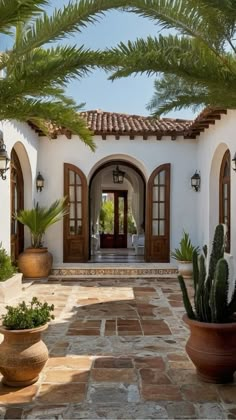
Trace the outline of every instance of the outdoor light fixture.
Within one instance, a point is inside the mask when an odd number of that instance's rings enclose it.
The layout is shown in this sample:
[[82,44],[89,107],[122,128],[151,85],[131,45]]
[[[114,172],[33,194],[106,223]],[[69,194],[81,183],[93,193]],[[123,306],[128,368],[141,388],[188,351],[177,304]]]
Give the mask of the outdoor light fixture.
[[3,134],[1,130],[0,132],[0,177],[4,180],[6,180],[6,176],[5,174],[6,172],[9,168],[10,158],[9,158],[6,150],[6,146],[4,143],[3,138]]
[[196,170],[194,174],[191,178],[191,186],[197,193],[200,189],[200,182],[201,184],[200,172],[199,174]]
[[235,152],[234,158],[232,160],[232,168],[235,172],[236,170],[236,154]]
[[118,166],[117,164],[115,171],[114,169],[113,172],[113,182],[116,184],[122,184],[124,180],[125,172],[121,171]]
[[36,184],[37,192],[41,191],[39,192],[41,192],[44,186],[44,179],[42,175],[41,175],[39,171],[37,178],[36,179]]

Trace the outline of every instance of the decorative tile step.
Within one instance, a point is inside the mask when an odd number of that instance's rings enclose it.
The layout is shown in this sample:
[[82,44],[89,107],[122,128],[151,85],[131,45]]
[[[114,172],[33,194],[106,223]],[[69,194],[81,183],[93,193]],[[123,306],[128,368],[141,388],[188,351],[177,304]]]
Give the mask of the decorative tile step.
[[179,272],[175,266],[168,264],[137,264],[133,266],[129,264],[112,265],[99,266],[96,264],[84,264],[71,267],[54,267],[51,271],[50,278],[55,277],[109,277],[121,277],[125,276],[134,277],[139,277],[170,276],[175,276]]

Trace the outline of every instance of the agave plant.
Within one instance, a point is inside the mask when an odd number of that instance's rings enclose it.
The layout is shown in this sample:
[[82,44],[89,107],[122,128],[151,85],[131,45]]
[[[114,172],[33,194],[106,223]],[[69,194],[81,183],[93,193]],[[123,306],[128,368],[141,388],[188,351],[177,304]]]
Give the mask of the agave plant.
[[40,207],[37,202],[36,208],[30,209],[26,209],[20,210],[16,216],[16,219],[21,223],[29,228],[31,236],[31,248],[40,248],[43,246],[42,239],[48,227],[61,220],[64,215],[67,214],[66,197],[61,198],[52,203],[51,207]]
[[178,261],[192,261],[193,251],[199,252],[199,247],[194,247],[192,244],[189,234],[184,231],[183,232],[183,236],[180,242],[180,244],[179,248],[175,248],[175,249],[171,254],[172,258]]

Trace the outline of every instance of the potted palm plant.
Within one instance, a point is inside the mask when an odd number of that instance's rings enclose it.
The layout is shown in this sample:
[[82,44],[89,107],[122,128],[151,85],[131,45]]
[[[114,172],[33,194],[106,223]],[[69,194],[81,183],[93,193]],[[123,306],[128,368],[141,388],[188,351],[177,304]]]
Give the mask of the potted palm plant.
[[27,305],[24,300],[15,307],[11,306],[6,306],[6,312],[2,317],[2,324],[0,331],[4,336],[4,340],[0,345],[0,371],[3,376],[3,382],[9,386],[22,387],[27,386],[37,381],[40,373],[48,358],[48,350],[41,338],[41,334],[47,327],[49,321],[54,318],[53,314],[54,306],[47,303],[40,302],[37,297],[33,297],[31,302]]
[[[224,229],[223,225],[217,225],[215,232],[208,270],[206,266],[207,250],[206,245],[202,253],[198,259],[197,251],[193,251],[193,272],[194,294],[194,306],[190,300],[183,276],[179,275],[178,278],[182,292],[186,313],[183,318],[190,329],[190,336],[186,345],[186,351],[190,358],[196,366],[198,376],[203,380],[208,382],[223,383],[233,381],[233,375],[236,370],[236,285],[230,275],[232,268],[229,269],[229,264],[224,257]],[[230,281],[233,282],[233,292],[229,296],[229,287]]]
[[178,261],[178,268],[179,274],[181,274],[185,279],[192,278],[193,268],[192,261],[193,251],[199,252],[199,247],[195,247],[192,243],[189,234],[184,231],[183,230],[183,235],[181,240],[179,244],[179,248],[177,248],[173,251],[171,253],[172,258]]
[[52,225],[62,219],[62,217],[67,213],[66,198],[67,197],[57,200],[49,207],[41,207],[37,204],[35,208],[31,209],[26,209],[20,210],[16,217],[19,222],[28,227],[31,237],[31,247],[24,250],[24,252],[19,255],[18,264],[19,269],[25,278],[41,278],[46,277],[49,275],[52,265],[53,257],[46,247],[43,246],[43,237],[47,229]]
[[0,303],[8,303],[12,299],[17,297],[21,294],[22,290],[22,273],[18,273],[16,267],[12,263],[11,259],[6,250],[3,248],[0,242]]

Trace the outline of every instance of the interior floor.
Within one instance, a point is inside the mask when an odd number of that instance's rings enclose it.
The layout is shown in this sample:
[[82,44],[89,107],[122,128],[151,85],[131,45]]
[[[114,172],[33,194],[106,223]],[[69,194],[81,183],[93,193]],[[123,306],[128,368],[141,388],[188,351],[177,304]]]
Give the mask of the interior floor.
[[96,253],[96,254],[91,256],[90,262],[95,263],[143,263],[144,261],[144,255],[135,255],[135,251],[134,249],[120,248],[105,248],[103,249],[99,249]]

